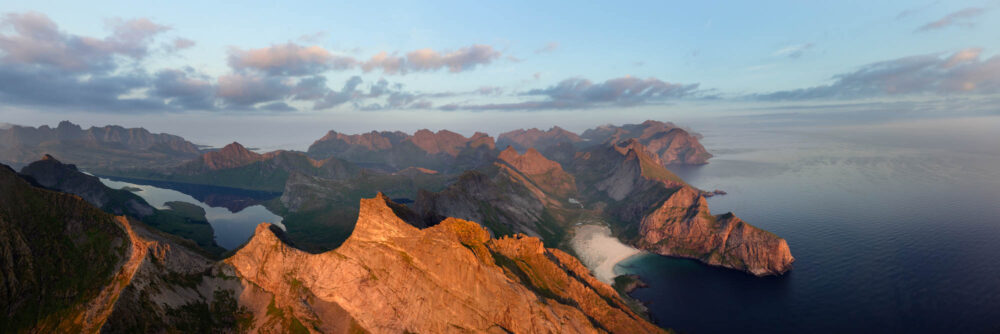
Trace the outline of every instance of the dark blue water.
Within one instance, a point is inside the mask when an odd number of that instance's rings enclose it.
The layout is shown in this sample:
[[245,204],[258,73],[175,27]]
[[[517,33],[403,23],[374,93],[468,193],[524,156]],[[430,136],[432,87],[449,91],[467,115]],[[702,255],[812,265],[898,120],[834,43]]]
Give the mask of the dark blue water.
[[1000,332],[1000,118],[833,128],[733,123],[698,128],[706,135],[703,143],[716,155],[706,167],[673,168],[682,178],[701,189],[723,189],[729,194],[708,199],[713,214],[732,211],[750,223],[785,237],[796,260],[792,272],[780,277],[758,278],[731,270],[708,267],[693,261],[643,254],[619,263],[618,271],[639,274],[651,287],[634,291],[632,295],[648,304],[653,319],[664,326],[692,333],[728,333],[735,332],[780,333],[935,332],[966,333]]

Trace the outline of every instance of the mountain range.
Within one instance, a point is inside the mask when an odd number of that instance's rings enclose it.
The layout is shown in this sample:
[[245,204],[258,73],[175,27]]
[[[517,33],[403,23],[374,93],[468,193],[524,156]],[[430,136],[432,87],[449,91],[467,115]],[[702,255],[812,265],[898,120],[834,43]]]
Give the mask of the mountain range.
[[[482,132],[469,137],[448,131],[382,132],[348,135],[331,131],[303,152],[281,150],[259,154],[235,142],[217,150],[203,151],[180,137],[112,126],[83,130],[65,121],[55,129],[12,126],[0,135],[18,139],[0,149],[0,161],[21,161],[21,174],[6,167],[0,221],[10,230],[0,237],[0,269],[5,270],[6,311],[12,321],[0,331],[186,331],[431,332],[453,331],[496,332],[659,332],[626,295],[595,279],[573,255],[568,243],[579,221],[603,221],[622,242],[653,253],[691,259],[760,276],[784,274],[794,261],[786,240],[747,223],[731,213],[713,215],[704,197],[712,194],[689,185],[666,167],[703,164],[711,157],[695,133],[668,122],[648,121],[638,124],[600,126],[578,135],[561,128],[517,130],[499,135],[497,141]],[[125,189],[111,189],[79,168],[104,175],[190,186],[205,185],[269,192],[275,196],[258,202],[282,218],[283,228],[263,223],[245,245],[228,253],[215,244],[213,230],[200,206],[173,201],[158,209]],[[51,288],[42,277],[95,259],[108,258],[83,281]],[[102,128],[119,134],[98,140],[79,133],[100,133]],[[43,158],[33,163],[22,157],[30,153]],[[65,164],[52,156],[68,152]]]

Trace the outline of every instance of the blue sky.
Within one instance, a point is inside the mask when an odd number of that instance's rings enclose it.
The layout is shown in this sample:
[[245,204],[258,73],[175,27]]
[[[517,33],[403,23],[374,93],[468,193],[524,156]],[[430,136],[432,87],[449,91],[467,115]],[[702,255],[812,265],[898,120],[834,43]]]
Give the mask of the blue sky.
[[[158,123],[166,130],[190,128],[193,122],[239,118],[345,127],[362,131],[367,127],[396,128],[443,127],[464,128],[514,126],[513,116],[530,126],[640,119],[682,119],[710,114],[765,113],[791,109],[808,112],[813,105],[852,112],[911,111],[930,116],[945,110],[989,114],[1000,91],[1000,1],[928,1],[614,2],[590,3],[507,1],[501,3],[451,2],[325,2],[174,1],[142,2],[17,1],[0,4],[0,122],[37,125],[65,118],[82,123]],[[46,53],[54,48],[68,55],[86,55],[72,62]],[[44,23],[56,27],[59,35],[40,35]],[[374,59],[381,53],[396,63]]]

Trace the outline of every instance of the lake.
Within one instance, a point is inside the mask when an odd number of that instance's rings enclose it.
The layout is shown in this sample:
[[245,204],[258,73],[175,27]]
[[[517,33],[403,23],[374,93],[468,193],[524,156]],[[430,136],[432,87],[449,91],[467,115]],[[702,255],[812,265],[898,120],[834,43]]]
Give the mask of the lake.
[[796,260],[792,271],[784,276],[759,278],[736,271],[705,266],[693,261],[646,254],[636,255],[616,264],[615,272],[638,274],[651,287],[636,289],[631,295],[648,304],[651,315],[662,326],[692,333],[776,333],[949,332],[961,333],[1000,332],[1000,116],[828,127],[797,123],[791,124],[752,118],[738,118],[692,126],[705,135],[703,143],[715,156],[706,166],[670,168],[689,183],[705,190],[722,189],[729,194],[708,199],[713,214],[732,211],[747,222],[785,237]]
[[[274,214],[261,205],[256,203],[267,197],[266,193],[228,188],[159,182],[153,182],[127,179],[100,177],[101,182],[107,186],[116,189],[120,189],[127,186],[139,189],[135,194],[143,198],[151,205],[159,209],[167,209],[165,202],[178,201],[185,202],[197,205],[205,210],[207,219],[214,229],[216,242],[222,247],[228,250],[235,249],[247,241],[253,234],[257,225],[263,222],[271,223],[285,229],[281,217]],[[167,188],[168,187],[184,190],[185,192]]]

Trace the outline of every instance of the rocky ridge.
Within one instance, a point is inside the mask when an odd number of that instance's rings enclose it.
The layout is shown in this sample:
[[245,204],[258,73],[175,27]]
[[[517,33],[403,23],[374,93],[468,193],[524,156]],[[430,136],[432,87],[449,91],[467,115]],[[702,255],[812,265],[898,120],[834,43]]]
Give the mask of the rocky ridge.
[[347,241],[335,250],[320,254],[309,254],[290,247],[267,225],[261,225],[249,243],[226,261],[235,268],[237,275],[264,290],[286,292],[275,297],[274,306],[290,309],[292,314],[306,324],[324,332],[329,318],[351,319],[353,326],[376,332],[604,332],[640,333],[662,331],[632,312],[609,286],[596,280],[576,259],[558,250],[544,248],[539,239],[522,236],[494,239],[476,223],[450,218],[434,226],[421,230],[398,218],[406,207],[393,207],[383,194],[375,198],[363,200],[355,230]]
[[[0,254],[14,254],[0,257],[2,309],[10,320],[2,324],[4,332],[311,332],[315,333],[400,332],[490,332],[647,333],[664,332],[628,308],[611,287],[596,280],[580,262],[564,252],[543,247],[539,239],[522,236],[493,239],[476,223],[450,218],[434,226],[419,230],[404,219],[415,215],[382,195],[361,201],[357,226],[348,240],[337,249],[316,255],[293,248],[281,230],[262,223],[248,243],[225,261],[214,262],[180,244],[174,237],[153,231],[140,222],[103,213],[76,196],[37,188],[6,167],[0,173]],[[47,273],[86,264],[73,275],[53,276]],[[60,304],[58,296],[74,296],[72,305]]]
[[118,126],[92,127],[86,130],[75,124],[64,121],[54,128],[44,125],[37,128],[14,125],[0,131],[0,162],[17,165],[24,165],[33,161],[44,154],[59,156],[89,170],[110,170],[134,168],[146,168],[167,165],[175,165],[195,157],[200,153],[196,145],[178,136],[167,134],[154,134],[142,128],[125,128]]

